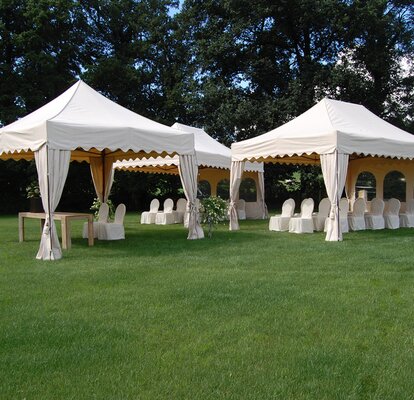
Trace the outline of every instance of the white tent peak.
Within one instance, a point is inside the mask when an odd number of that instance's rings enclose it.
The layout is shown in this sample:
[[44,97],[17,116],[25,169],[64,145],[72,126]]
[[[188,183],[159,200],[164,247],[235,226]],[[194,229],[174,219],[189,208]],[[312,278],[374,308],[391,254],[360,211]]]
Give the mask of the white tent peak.
[[232,145],[232,156],[234,160],[259,160],[297,155],[312,154],[329,154],[336,151],[346,154],[358,154],[408,158],[412,158],[414,154],[414,136],[394,126],[377,116],[362,105],[324,98],[304,113],[281,126],[264,134]]
[[181,132],[137,114],[117,104],[93,89],[83,81],[80,80],[62,94],[39,109],[7,126],[0,129],[0,153],[9,153],[23,151],[35,151],[47,143],[50,149],[73,150],[77,148],[88,150],[92,148],[128,151],[136,151],[165,153],[171,153],[190,154],[194,153],[194,142],[193,135],[185,132]]

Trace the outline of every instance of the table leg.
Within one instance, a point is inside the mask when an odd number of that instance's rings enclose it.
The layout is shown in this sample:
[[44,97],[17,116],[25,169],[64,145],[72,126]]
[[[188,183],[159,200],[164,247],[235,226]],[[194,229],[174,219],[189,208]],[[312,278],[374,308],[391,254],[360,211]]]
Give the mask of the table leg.
[[66,217],[62,217],[61,221],[62,247],[64,250],[68,249],[68,244],[67,225],[67,221]]
[[20,214],[18,217],[18,218],[19,242],[23,242],[24,240],[24,216],[23,218]]
[[93,246],[94,244],[94,237],[93,224],[93,220],[92,216],[89,216],[88,219],[88,244],[89,246]]

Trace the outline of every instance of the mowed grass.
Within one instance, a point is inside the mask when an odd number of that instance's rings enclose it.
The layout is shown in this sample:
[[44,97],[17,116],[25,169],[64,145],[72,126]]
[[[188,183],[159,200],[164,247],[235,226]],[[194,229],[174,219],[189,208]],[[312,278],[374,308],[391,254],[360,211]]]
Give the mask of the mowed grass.
[[73,245],[59,262],[49,262],[34,260],[39,244],[39,221],[27,221],[27,242],[17,243],[17,216],[0,217],[0,399],[346,399],[414,399],[414,229],[371,231],[346,234],[343,243],[326,243],[322,232],[309,235],[269,232],[266,221],[243,221],[239,232],[229,232],[224,225],[215,230],[212,239],[188,241],[182,226],[141,226],[137,214],[129,213],[126,219],[126,241],[97,243],[91,249],[81,237],[81,222],[73,223]]

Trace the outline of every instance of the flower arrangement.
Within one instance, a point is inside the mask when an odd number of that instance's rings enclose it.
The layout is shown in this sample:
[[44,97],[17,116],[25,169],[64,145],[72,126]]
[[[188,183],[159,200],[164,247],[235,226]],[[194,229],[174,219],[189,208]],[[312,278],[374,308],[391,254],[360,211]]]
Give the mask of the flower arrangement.
[[[101,202],[98,198],[94,198],[94,200],[92,206],[91,205],[90,210],[94,212],[94,217],[96,221],[98,218],[99,210],[102,203]],[[106,202],[109,208],[109,219],[113,219],[115,212],[115,208],[111,200],[108,199]]]
[[38,181],[32,181],[26,188],[26,196],[28,199],[33,198],[40,198],[41,196],[40,190],[39,186]]
[[210,196],[211,197],[204,198],[201,203],[202,221],[203,224],[208,224],[209,230],[207,235],[211,238],[212,234],[213,226],[225,220],[227,216],[228,204],[225,200],[220,197]]

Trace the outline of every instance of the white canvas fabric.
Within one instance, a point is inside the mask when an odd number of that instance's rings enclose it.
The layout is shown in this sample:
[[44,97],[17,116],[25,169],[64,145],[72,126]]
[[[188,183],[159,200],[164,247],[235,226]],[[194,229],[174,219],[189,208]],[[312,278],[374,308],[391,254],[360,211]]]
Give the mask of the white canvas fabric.
[[163,211],[157,213],[156,216],[155,220],[155,224],[160,225],[165,225],[174,224],[175,222],[175,212],[173,212],[174,203],[172,199],[169,198],[164,201],[163,207]]
[[406,208],[405,212],[400,214],[400,227],[407,227],[409,228],[414,227],[414,199],[412,199],[406,202]]
[[374,198],[371,202],[371,212],[364,214],[366,229],[370,229],[375,230],[380,229],[384,229],[385,223],[383,215],[385,204],[383,200],[378,198]]
[[289,231],[289,222],[294,213],[295,206],[295,202],[292,198],[285,200],[282,206],[282,212],[280,215],[272,216],[269,222],[269,230],[276,231]]
[[317,215],[313,215],[313,217],[314,227],[315,231],[320,231],[324,230],[325,226],[325,222],[326,220],[329,216],[331,204],[329,198],[323,198],[320,202],[318,208],[318,213],[315,214]]
[[400,211],[401,204],[399,200],[394,198],[391,198],[388,202],[387,206],[387,210],[388,211],[384,212],[384,216],[385,228],[390,229],[398,229],[400,226],[399,209]]
[[348,154],[341,154],[336,151],[330,154],[321,154],[320,157],[321,167],[324,179],[326,189],[331,205],[328,224],[327,225],[326,241],[341,241],[342,239],[341,225],[339,217],[339,200],[344,189],[347,171],[349,157]]
[[349,231],[348,217],[349,207],[349,203],[347,198],[342,198],[339,203],[339,210],[340,222],[342,233],[348,233]]
[[40,246],[36,258],[44,260],[56,260],[62,258],[62,253],[53,216],[55,210],[60,200],[68,172],[70,160],[70,151],[49,149],[46,145],[35,152],[35,161],[38,174],[39,185],[43,207],[46,215],[44,227],[42,232]]
[[[93,228],[94,238],[98,238],[99,229],[99,225],[102,223],[106,223],[108,222],[109,212],[109,207],[107,203],[102,203],[99,209],[98,214],[98,220],[93,222]],[[84,238],[88,238],[88,222],[85,222],[83,226],[82,237]]]
[[98,231],[98,240],[120,240],[125,239],[124,219],[126,211],[126,206],[122,203],[117,206],[115,211],[114,222],[108,222],[99,224]]
[[342,154],[358,154],[395,157],[402,158],[414,158],[414,136],[386,122],[360,105],[325,98],[300,116],[273,130],[260,136],[232,144],[232,160],[237,161],[250,160],[263,161],[268,158],[287,157],[316,154],[328,154],[336,151]]
[[289,222],[289,233],[313,233],[314,228],[312,215],[314,207],[314,203],[313,199],[309,198],[303,200],[301,206],[301,213],[299,217],[292,217]]
[[354,202],[352,214],[348,216],[348,219],[349,229],[353,231],[364,230],[366,229],[364,214],[365,213],[366,203],[364,199],[363,198],[359,198]]
[[[264,177],[264,173],[259,171],[258,176],[257,196],[257,200],[260,205],[261,205],[262,209],[262,219],[264,219],[268,218],[268,211],[267,206],[265,202],[265,196]],[[247,164],[251,164],[249,163],[244,163]]]
[[183,185],[183,189],[187,200],[187,210],[189,214],[188,221],[188,225],[189,233],[187,238],[191,240],[204,238],[204,233],[199,220],[198,210],[196,205],[197,189],[197,180],[198,168],[195,159],[195,155],[180,155],[179,169],[181,181]]
[[231,163],[230,178],[230,195],[229,212],[228,210],[229,218],[229,230],[239,230],[239,226],[236,206],[236,202],[238,198],[238,194],[240,186],[245,162],[236,161]]
[[143,224],[155,224],[155,221],[156,215],[159,209],[160,203],[158,199],[153,199],[150,204],[150,210],[142,213],[140,223]]

